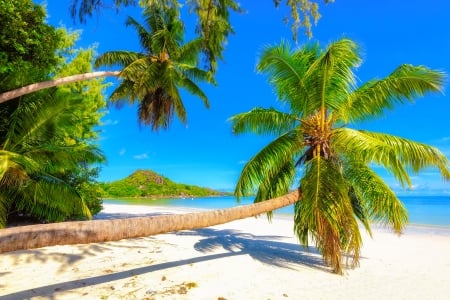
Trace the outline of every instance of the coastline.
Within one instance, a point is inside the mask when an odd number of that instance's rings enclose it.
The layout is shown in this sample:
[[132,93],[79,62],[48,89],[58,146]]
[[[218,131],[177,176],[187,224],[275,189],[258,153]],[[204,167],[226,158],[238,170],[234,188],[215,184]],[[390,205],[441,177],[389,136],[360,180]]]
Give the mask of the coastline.
[[[202,229],[184,231],[122,241],[83,245],[57,246],[8,253],[4,253],[0,262],[0,298],[5,299],[155,299],[361,299],[440,299],[450,296],[450,285],[447,278],[450,272],[450,229],[412,225],[400,237],[383,227],[373,226],[373,239],[362,231],[364,243],[359,267],[346,270],[343,276],[332,274],[322,261],[320,255],[313,246],[307,249],[301,247],[293,233],[292,219],[277,216],[269,223],[265,215],[257,218],[250,218]],[[199,209],[115,204],[105,204],[103,211],[95,218],[109,218],[139,216],[166,213],[182,213]]]

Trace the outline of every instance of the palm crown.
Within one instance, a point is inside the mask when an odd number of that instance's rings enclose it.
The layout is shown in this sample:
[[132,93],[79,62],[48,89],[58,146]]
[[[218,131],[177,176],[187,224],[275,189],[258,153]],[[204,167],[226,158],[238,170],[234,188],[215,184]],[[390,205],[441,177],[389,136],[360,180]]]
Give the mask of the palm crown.
[[145,9],[144,14],[146,26],[140,24],[134,19],[129,17],[126,22],[126,26],[133,26],[137,31],[144,53],[128,51],[115,51],[107,52],[98,57],[95,63],[96,67],[104,65],[106,66],[119,65],[123,68],[120,74],[121,82],[109,98],[120,105],[123,101],[128,99],[131,103],[138,102],[138,117],[140,122],[146,125],[151,125],[152,129],[157,131],[159,128],[168,129],[175,113],[182,123],[186,123],[186,111],[180,96],[179,87],[183,88],[203,101],[206,107],[210,106],[205,94],[195,82],[197,81],[214,83],[211,73],[198,67],[198,62],[204,41],[199,38],[182,45],[184,34],[184,29],[175,9],[164,9],[155,4]]
[[440,91],[443,84],[444,74],[422,66],[402,65],[384,79],[370,81],[357,88],[353,69],[361,63],[356,44],[347,38],[330,44],[323,52],[317,45],[307,45],[294,51],[285,43],[264,49],[257,67],[259,71],[267,73],[280,101],[290,109],[286,112],[273,109],[256,108],[246,113],[236,115],[231,118],[234,133],[253,132],[259,134],[273,134],[277,137],[246,163],[238,181],[235,192],[238,197],[252,194],[257,190],[255,202],[266,200],[287,193],[295,184],[301,192],[301,199],[295,204],[294,229],[301,242],[307,246],[310,238],[322,253],[326,262],[338,273],[342,272],[342,255],[346,254],[353,258],[352,265],[357,265],[362,242],[357,221],[358,218],[370,233],[370,221],[380,221],[391,225],[398,234],[407,223],[407,211],[396,195],[371,167],[375,165],[383,167],[404,185],[411,185],[409,171],[417,172],[429,166],[438,167],[444,178],[450,179],[449,162],[439,150],[430,146],[387,134],[351,129],[348,124],[380,116],[385,110],[405,101],[411,101],[427,92]]

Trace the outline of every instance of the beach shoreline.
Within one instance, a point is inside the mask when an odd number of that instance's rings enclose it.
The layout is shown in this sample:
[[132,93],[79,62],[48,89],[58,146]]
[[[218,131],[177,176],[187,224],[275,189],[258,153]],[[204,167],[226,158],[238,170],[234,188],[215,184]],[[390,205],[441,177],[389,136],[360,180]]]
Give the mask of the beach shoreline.
[[[307,249],[301,247],[293,233],[292,219],[276,216],[270,223],[264,215],[257,218],[249,218],[207,228],[163,234],[142,238],[94,244],[55,246],[0,254],[0,299],[229,299],[434,299],[444,299],[450,295],[450,229],[415,225],[409,227],[399,236],[382,227],[374,226],[372,239],[362,230],[364,243],[359,267],[346,270],[343,276],[333,274],[323,263],[320,255],[314,247]],[[194,209],[115,204],[106,204],[97,218],[106,219],[110,218],[140,216],[165,213],[179,213],[198,211]]]

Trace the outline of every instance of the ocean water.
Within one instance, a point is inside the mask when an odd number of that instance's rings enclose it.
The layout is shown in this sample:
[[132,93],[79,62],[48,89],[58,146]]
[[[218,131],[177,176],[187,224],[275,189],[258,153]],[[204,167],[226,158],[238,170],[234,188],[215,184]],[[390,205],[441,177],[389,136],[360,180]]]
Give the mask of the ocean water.
[[[408,211],[410,224],[417,225],[426,225],[447,227],[450,228],[450,196],[405,196],[399,198],[404,204]],[[135,205],[165,206],[172,207],[182,207],[204,209],[220,209],[233,207],[239,205],[251,204],[254,198],[248,197],[242,198],[238,204],[235,197],[231,196],[223,196],[221,197],[184,198],[157,199],[159,200],[145,199],[104,199],[104,203],[109,203]],[[280,209],[274,212],[275,215],[292,215],[294,210],[292,205]]]

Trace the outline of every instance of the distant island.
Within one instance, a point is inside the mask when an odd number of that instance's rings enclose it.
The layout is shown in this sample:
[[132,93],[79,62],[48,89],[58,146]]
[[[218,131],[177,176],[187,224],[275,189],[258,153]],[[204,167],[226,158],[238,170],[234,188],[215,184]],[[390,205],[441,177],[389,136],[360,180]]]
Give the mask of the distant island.
[[140,198],[172,198],[217,196],[230,195],[232,193],[223,192],[204,187],[192,185],[176,183],[169,179],[150,170],[137,170],[126,178],[111,182],[99,184],[103,198],[115,198],[119,197]]

